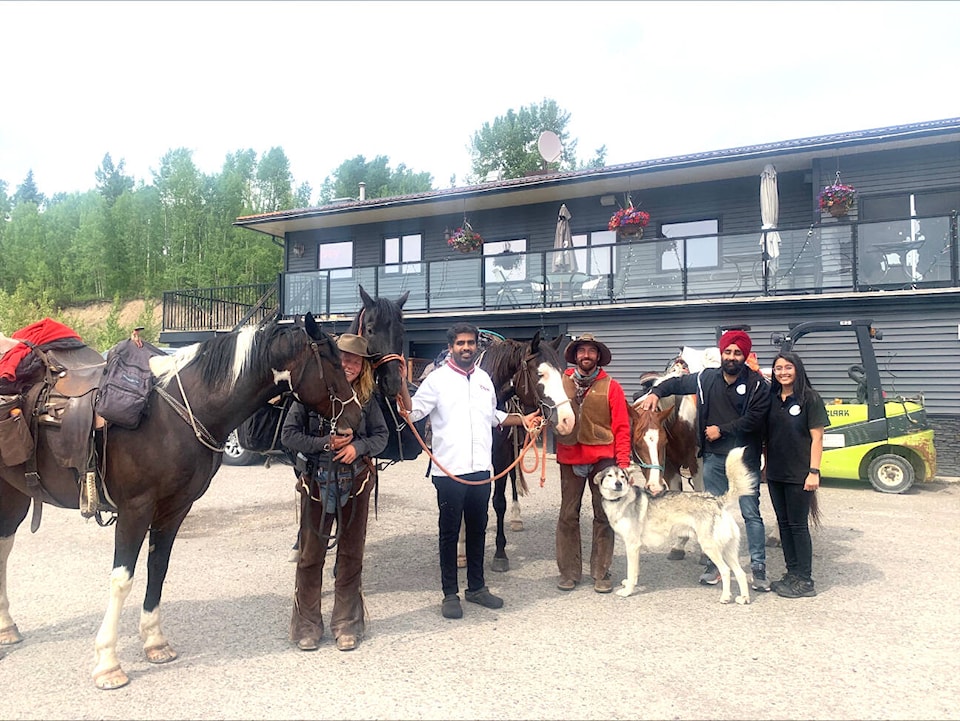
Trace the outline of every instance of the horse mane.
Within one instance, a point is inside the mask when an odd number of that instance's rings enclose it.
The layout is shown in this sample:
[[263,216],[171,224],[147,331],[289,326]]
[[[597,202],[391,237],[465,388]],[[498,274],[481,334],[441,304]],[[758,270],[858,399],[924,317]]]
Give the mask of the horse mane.
[[499,386],[509,380],[523,361],[528,343],[510,339],[505,339],[491,344],[484,352],[480,365],[490,376],[494,383]]
[[[196,368],[203,384],[211,388],[231,390],[242,374],[264,368],[270,363],[269,352],[273,340],[279,335],[288,331],[293,326],[273,321],[262,328],[246,327],[237,332],[217,336],[184,349],[175,355],[160,359],[160,363],[151,363],[151,368],[157,376],[157,384],[167,386],[178,372],[188,367]],[[306,340],[305,334],[297,333],[292,338],[303,336],[301,342]]]

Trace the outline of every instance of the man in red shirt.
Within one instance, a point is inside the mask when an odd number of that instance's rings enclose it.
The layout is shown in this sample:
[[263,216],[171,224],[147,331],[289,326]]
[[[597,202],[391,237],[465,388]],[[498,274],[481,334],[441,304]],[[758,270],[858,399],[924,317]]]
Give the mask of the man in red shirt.
[[[630,425],[625,395],[621,385],[602,369],[611,362],[610,349],[592,334],[583,334],[566,347],[565,361],[576,366],[565,371],[564,385],[580,409],[575,430],[569,437],[558,437],[557,460],[560,465],[561,503],[556,536],[556,553],[560,577],[556,587],[565,591],[573,590],[581,580],[582,566],[580,527],[580,510],[585,487],[595,471],[614,463],[625,470],[629,466],[631,451]],[[591,482],[590,487],[594,515],[590,569],[596,593],[608,593],[613,589],[609,571],[613,556],[614,533],[602,508],[602,497],[596,484]]]

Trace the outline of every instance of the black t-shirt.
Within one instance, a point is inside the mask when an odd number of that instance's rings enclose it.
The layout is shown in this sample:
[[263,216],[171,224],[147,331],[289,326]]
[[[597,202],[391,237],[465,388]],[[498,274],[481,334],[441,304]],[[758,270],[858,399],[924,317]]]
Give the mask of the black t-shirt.
[[[721,374],[710,388],[708,402],[709,411],[705,420],[706,425],[722,426],[735,421],[744,414],[749,385],[746,374],[742,373],[733,383],[727,384],[725,377]],[[715,441],[708,441],[704,438],[704,451],[724,455],[737,446],[746,444],[746,440],[734,435],[724,434]]]
[[792,395],[781,401],[780,393],[772,393],[768,415],[766,447],[766,480],[788,483],[804,483],[810,467],[811,428],[825,427],[830,425],[823,401],[815,391],[808,390],[805,402],[801,402]]

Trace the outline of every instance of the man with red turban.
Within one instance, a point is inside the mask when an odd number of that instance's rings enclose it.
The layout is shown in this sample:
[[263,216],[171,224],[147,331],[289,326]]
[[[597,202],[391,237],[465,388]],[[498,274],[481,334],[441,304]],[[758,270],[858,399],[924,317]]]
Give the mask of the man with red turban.
[[[722,334],[718,344],[721,354],[721,368],[704,368],[698,373],[669,378],[653,388],[640,402],[642,408],[653,410],[661,397],[696,393],[698,401],[697,416],[700,441],[699,455],[703,457],[703,480],[705,490],[718,496],[726,492],[729,485],[725,470],[726,455],[735,447],[745,446],[743,461],[760,477],[761,430],[770,404],[769,385],[761,373],[750,368],[746,362],[753,345],[748,334],[741,330],[729,330]],[[754,590],[770,591],[770,584],[766,577],[765,554],[765,531],[759,508],[759,487],[753,495],[740,497],[740,506],[744,521],[750,554]],[[720,579],[718,570],[711,562],[699,579],[702,584],[712,585],[718,583]]]

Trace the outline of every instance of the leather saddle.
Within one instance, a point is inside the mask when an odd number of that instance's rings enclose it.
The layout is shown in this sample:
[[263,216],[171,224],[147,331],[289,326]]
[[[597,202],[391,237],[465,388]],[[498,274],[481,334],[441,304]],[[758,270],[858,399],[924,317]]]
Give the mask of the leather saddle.
[[[24,411],[31,419],[31,432],[37,441],[42,434],[43,444],[57,465],[74,471],[79,490],[85,479],[95,477],[97,471],[94,430],[103,426],[97,422],[94,410],[94,402],[105,364],[103,357],[91,348],[85,346],[76,349],[43,351],[35,347],[31,350],[43,360],[46,371],[42,380],[24,390]],[[24,471],[27,487],[34,499],[34,514],[30,529],[34,531],[39,527],[41,503],[49,498],[39,473],[37,455],[40,443],[36,443],[34,453],[26,461]]]

